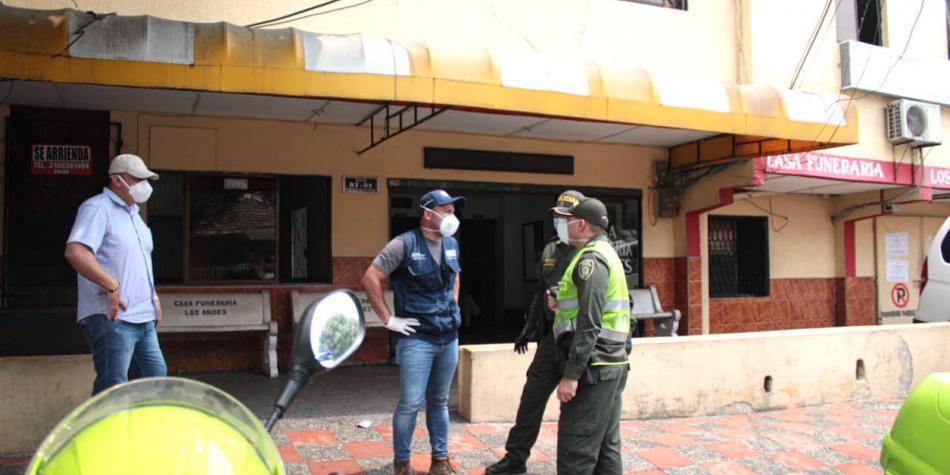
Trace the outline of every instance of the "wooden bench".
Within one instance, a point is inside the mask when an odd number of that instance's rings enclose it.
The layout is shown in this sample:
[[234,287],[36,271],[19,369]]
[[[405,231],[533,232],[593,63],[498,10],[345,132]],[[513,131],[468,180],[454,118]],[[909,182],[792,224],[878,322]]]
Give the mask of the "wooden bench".
[[[630,296],[633,303],[632,316],[638,322],[653,321],[656,336],[676,336],[681,315],[679,310],[674,309],[669,311],[663,311],[655,286],[644,288],[630,289]],[[633,336],[643,336],[643,326],[638,324]]]
[[206,294],[160,292],[164,320],[158,330],[160,333],[247,332],[262,332],[263,344],[262,369],[271,379],[278,376],[276,351],[278,330],[277,323],[271,320],[269,291],[257,293]]
[[[310,304],[332,291],[332,290],[321,292],[301,292],[296,290],[291,292],[292,310],[294,325],[299,321],[303,313]],[[366,327],[383,327],[383,323],[372,308],[369,302],[365,291],[354,291],[361,303],[364,315]],[[384,292],[384,298],[391,311],[394,307],[393,293],[390,289]]]

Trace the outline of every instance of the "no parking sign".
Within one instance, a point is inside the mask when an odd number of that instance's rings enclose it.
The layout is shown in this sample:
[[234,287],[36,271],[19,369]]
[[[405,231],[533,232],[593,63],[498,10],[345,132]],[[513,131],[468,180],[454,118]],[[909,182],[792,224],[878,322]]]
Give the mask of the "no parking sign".
[[892,287],[890,295],[892,303],[898,308],[902,308],[906,307],[910,299],[910,295],[908,287],[902,283],[897,283]]

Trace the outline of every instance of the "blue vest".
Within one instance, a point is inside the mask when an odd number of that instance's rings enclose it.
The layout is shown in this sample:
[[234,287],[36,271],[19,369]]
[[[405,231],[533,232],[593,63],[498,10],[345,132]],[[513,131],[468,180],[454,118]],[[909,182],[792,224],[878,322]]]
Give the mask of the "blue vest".
[[442,262],[439,266],[431,255],[420,227],[400,235],[404,244],[404,258],[402,264],[389,276],[394,293],[395,316],[417,318],[421,324],[416,329],[418,334],[427,335],[443,335],[451,333],[456,335],[461,319],[458,305],[454,298],[455,274],[461,271],[458,242],[452,237],[442,237]]

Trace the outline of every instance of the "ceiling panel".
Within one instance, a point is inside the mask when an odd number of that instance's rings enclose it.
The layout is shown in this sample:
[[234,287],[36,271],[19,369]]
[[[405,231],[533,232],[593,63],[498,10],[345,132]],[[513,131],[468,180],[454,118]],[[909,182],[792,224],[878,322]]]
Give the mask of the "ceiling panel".
[[547,119],[534,117],[449,110],[418,126],[425,129],[462,132],[467,133],[499,135],[511,135],[527,127],[531,127]]
[[518,131],[513,135],[522,137],[589,142],[593,142],[602,138],[615,135],[636,127],[628,124],[599,123],[584,121],[574,121],[559,119],[551,119],[542,121],[530,127]]
[[601,139],[600,142],[609,143],[637,144],[667,147],[691,142],[717,135],[716,133],[678,129],[673,129],[641,126],[637,126],[628,130],[615,135]]
[[4,95],[9,95],[6,102],[16,105],[25,105],[45,107],[65,107],[63,101],[54,84],[28,81],[10,81],[9,85],[1,86]]
[[79,109],[106,109],[188,114],[192,112],[198,93],[191,91],[129,88],[86,85],[63,84],[59,86],[65,101],[65,107]]

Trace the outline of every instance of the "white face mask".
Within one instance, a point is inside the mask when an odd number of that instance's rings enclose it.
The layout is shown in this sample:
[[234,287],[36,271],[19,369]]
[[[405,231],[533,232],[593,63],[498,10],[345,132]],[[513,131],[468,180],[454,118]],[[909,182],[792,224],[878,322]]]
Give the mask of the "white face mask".
[[[428,208],[423,208],[440,217],[441,221],[438,231],[445,237],[453,236],[457,231],[460,226],[460,222],[454,214],[449,214],[448,217]],[[436,231],[435,229],[425,228],[426,230]]]
[[128,190],[134,202],[141,204],[147,201],[152,193],[153,189],[148,180],[143,180],[130,187],[121,176],[116,176]]
[[570,244],[571,241],[569,235],[568,227],[570,223],[577,221],[578,220],[568,220],[568,218],[558,217],[553,219],[556,232],[559,240],[566,244]]

